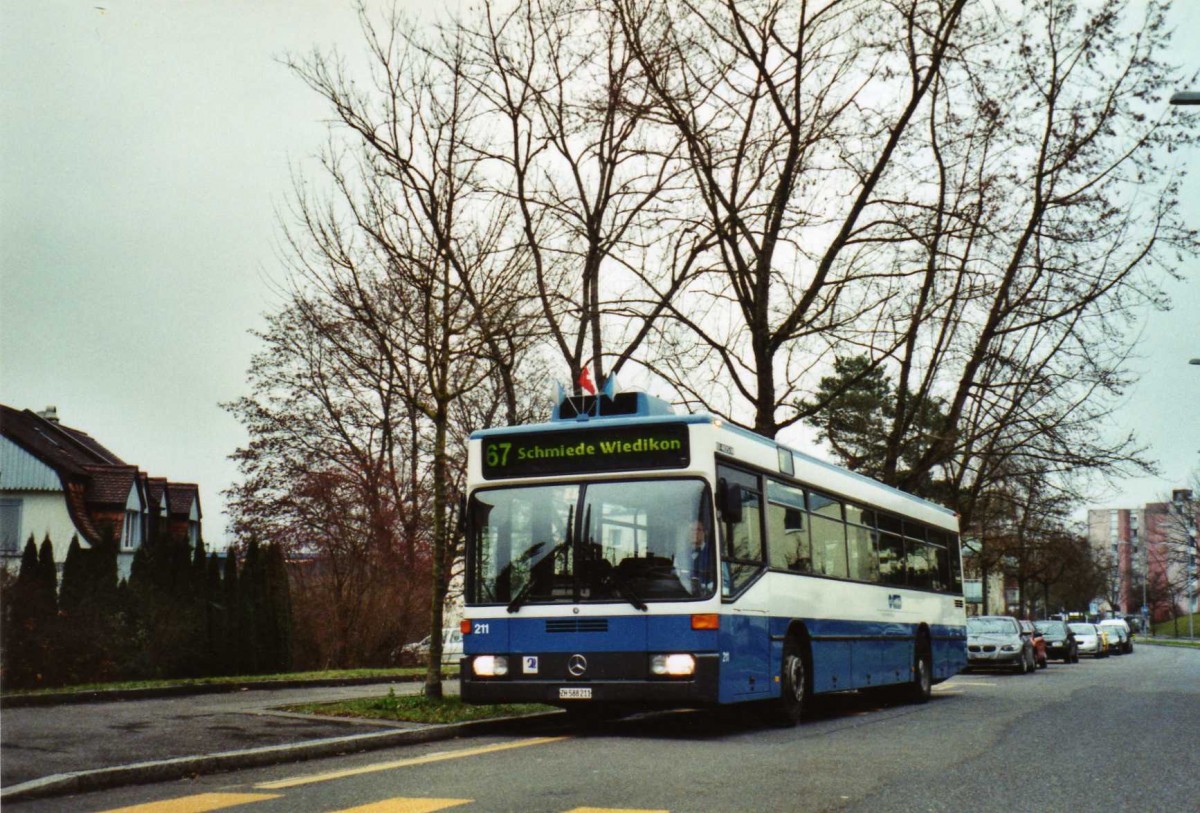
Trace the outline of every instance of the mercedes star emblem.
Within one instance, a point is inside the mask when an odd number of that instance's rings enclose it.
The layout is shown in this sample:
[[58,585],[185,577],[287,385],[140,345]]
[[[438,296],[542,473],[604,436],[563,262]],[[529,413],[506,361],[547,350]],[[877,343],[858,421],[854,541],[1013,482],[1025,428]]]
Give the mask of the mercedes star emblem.
[[587,659],[582,655],[578,654],[574,654],[569,659],[567,667],[569,673],[575,677],[582,677],[586,671],[587,667]]

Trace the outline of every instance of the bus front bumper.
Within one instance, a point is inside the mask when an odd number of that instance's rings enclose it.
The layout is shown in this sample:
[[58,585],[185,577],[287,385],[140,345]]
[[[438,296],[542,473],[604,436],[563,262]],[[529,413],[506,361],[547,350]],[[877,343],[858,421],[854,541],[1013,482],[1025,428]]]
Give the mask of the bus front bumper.
[[594,679],[547,675],[537,676],[517,675],[500,678],[478,678],[471,673],[470,657],[463,658],[460,681],[461,698],[464,702],[476,704],[511,703],[540,703],[561,706],[595,704],[613,704],[662,708],[710,706],[717,702],[719,690],[718,657],[715,653],[696,655],[696,673],[688,678],[661,678],[644,675],[617,676],[610,674]]

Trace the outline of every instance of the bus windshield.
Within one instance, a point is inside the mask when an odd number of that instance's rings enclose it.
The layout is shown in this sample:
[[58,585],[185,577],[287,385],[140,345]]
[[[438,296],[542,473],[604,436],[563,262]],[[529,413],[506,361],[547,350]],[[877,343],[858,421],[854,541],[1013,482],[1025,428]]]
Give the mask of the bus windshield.
[[710,598],[715,588],[710,500],[707,485],[699,479],[657,479],[615,482],[570,483],[478,490],[470,500],[471,532],[469,557],[468,602],[479,604],[507,604],[513,610],[526,603],[628,602],[642,609],[647,601]]

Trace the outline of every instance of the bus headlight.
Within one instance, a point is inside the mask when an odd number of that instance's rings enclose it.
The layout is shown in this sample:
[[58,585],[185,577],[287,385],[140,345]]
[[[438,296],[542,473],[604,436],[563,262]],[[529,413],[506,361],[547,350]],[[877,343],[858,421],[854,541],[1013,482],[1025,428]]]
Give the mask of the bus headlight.
[[508,668],[507,657],[500,655],[482,655],[474,658],[472,665],[474,674],[479,677],[502,677],[508,674]]
[[651,673],[657,676],[664,676],[679,677],[690,676],[695,673],[695,658],[689,654],[660,654],[651,656],[650,667]]

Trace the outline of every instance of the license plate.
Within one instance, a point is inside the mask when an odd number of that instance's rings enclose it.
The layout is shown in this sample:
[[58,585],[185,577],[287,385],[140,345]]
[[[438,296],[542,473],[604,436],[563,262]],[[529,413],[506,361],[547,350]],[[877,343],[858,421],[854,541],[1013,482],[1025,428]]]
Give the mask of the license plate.
[[586,688],[570,687],[561,687],[559,690],[559,699],[592,699],[592,690],[590,687]]

